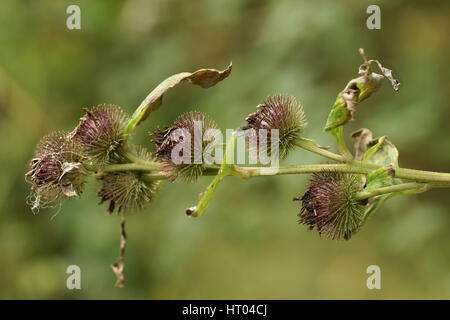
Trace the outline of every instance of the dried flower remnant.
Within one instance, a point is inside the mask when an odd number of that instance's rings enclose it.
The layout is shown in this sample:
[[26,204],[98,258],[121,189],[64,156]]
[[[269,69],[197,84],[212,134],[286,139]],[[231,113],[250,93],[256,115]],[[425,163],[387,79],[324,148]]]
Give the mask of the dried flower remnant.
[[30,161],[31,170],[26,175],[26,179],[32,186],[29,201],[33,211],[38,211],[39,209],[57,201],[68,197],[79,196],[82,192],[85,179],[88,174],[81,163],[86,159],[79,143],[70,139],[69,135],[64,132],[55,132],[48,135],[41,140],[37,146],[35,153],[35,158]]
[[120,159],[123,144],[127,137],[124,131],[129,118],[118,106],[102,104],[92,108],[91,110],[84,108],[86,113],[81,119],[78,125],[72,133],[73,138],[82,144],[86,153],[96,162],[101,163],[113,163]]
[[362,185],[360,180],[357,175],[326,171],[318,173],[314,173],[307,190],[301,198],[294,198],[294,200],[302,200],[302,206],[299,215],[299,223],[307,225],[312,229],[316,228],[320,235],[324,235],[328,238],[335,239],[344,239],[348,240],[357,231],[364,221],[365,205],[365,201],[361,201],[356,198],[356,194],[362,190]]
[[[178,117],[175,121],[173,125],[162,130],[159,129],[151,135],[156,148],[154,155],[162,164],[165,174],[170,181],[185,182],[192,182],[202,175],[206,168],[203,156],[203,151],[210,140],[204,139],[206,131],[210,129],[218,129],[217,124],[205,114],[200,112],[188,112]],[[180,150],[178,154],[179,158],[184,160],[179,163],[174,162],[173,154]],[[184,143],[187,148],[178,148]],[[187,150],[191,154],[183,154]],[[200,159],[195,159],[197,154]]]
[[[257,112],[251,114],[246,118],[247,124],[241,128],[243,130],[254,129],[253,133],[255,133],[258,144],[250,144],[250,151],[258,151],[252,149],[256,146],[262,147],[267,146],[267,154],[270,155],[271,130],[275,129],[279,130],[278,136],[279,152],[280,159],[285,159],[289,151],[295,147],[296,142],[300,137],[307,124],[302,106],[294,97],[286,95],[276,95],[268,98],[264,103],[257,106]],[[267,130],[267,143],[260,143],[260,130]]]

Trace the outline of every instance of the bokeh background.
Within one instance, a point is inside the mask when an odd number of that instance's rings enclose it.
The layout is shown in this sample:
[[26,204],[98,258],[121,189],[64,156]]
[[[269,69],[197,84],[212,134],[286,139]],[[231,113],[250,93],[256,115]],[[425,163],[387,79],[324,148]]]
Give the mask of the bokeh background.
[[[425,194],[391,199],[372,217],[361,231],[348,242],[326,240],[296,223],[299,204],[291,200],[305,191],[307,176],[260,177],[245,182],[230,177],[222,183],[208,211],[199,219],[187,219],[183,209],[194,204],[212,177],[205,177],[195,184],[165,184],[157,201],[142,212],[127,216],[129,239],[126,260],[127,288],[114,288],[115,277],[108,265],[117,260],[119,241],[119,216],[109,216],[96,197],[97,181],[91,181],[81,199],[68,201],[59,209],[47,209],[34,216],[25,202],[30,188],[23,179],[36,144],[42,136],[59,129],[71,130],[82,115],[81,108],[103,103],[115,103],[130,113],[159,82],[175,73],[206,67],[224,69],[231,60],[234,66],[231,76],[216,86],[207,90],[184,83],[164,95],[164,106],[138,127],[132,142],[150,147],[148,131],[171,123],[180,113],[194,109],[208,112],[223,129],[241,126],[245,118],[269,94],[290,93],[302,101],[309,123],[305,134],[323,145],[333,145],[333,139],[321,131],[337,94],[356,73],[361,61],[357,48],[364,47],[369,58],[376,58],[395,71],[403,85],[397,94],[386,81],[380,92],[361,104],[356,120],[346,128],[346,134],[361,127],[370,128],[376,136],[387,135],[399,148],[401,166],[422,169],[450,171],[449,47],[450,1],[293,1],[225,0],[181,1],[170,0],[98,1],[54,0],[32,1],[1,0],[0,15],[0,298],[79,299],[140,298],[155,299],[305,299],[391,299],[450,299],[450,199],[448,190],[434,190]],[[376,2],[381,8],[382,30],[367,30],[366,7]],[[82,290],[66,289],[66,267],[72,264],[81,266]],[[81,30],[67,30],[66,7],[77,3],[81,8]],[[368,290],[366,268],[373,263],[381,267],[381,290]],[[286,164],[319,162],[323,159],[298,149],[290,154]]]

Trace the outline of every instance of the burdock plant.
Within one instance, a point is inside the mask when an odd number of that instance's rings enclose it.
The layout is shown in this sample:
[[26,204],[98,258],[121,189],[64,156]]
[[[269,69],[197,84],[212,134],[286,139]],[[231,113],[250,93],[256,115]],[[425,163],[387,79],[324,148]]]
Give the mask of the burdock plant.
[[93,161],[101,164],[114,163],[120,161],[120,156],[123,154],[124,146],[127,136],[124,130],[129,118],[117,105],[108,105],[104,104],[90,109],[84,108],[85,114],[81,119],[79,124],[71,134],[74,141],[78,141],[83,148],[86,155]]
[[[279,155],[280,159],[285,159],[289,151],[293,149],[300,138],[306,125],[304,112],[299,102],[292,96],[279,94],[271,97],[268,97],[265,102],[257,106],[257,112],[251,114],[246,118],[247,124],[241,128],[244,130],[253,129],[250,134],[255,136],[257,142],[252,147],[257,147],[261,145],[260,140],[261,135],[260,132],[264,129],[266,136],[262,135],[267,141],[271,141],[271,134],[274,129],[278,130],[278,134],[277,143],[279,147]],[[270,143],[263,143],[262,146],[270,148],[267,151],[269,155],[271,154]]]
[[[143,209],[154,200],[163,181],[176,182],[193,182],[203,176],[215,176],[196,204],[185,210],[189,217],[199,217],[204,213],[223,179],[228,176],[246,179],[260,176],[313,173],[304,195],[293,195],[302,203],[295,212],[299,223],[327,238],[348,240],[363,227],[369,217],[390,197],[405,194],[416,194],[435,188],[450,188],[450,173],[445,173],[407,169],[399,167],[397,147],[385,136],[374,138],[370,130],[363,128],[353,133],[353,153],[344,142],[343,127],[355,119],[360,103],[378,91],[384,79],[388,79],[396,92],[401,84],[393,77],[392,72],[376,60],[367,60],[362,49],[359,50],[365,62],[359,67],[358,77],[350,80],[337,97],[326,122],[324,131],[335,137],[339,153],[332,152],[304,136],[306,121],[302,106],[295,98],[288,95],[273,95],[257,106],[257,111],[246,118],[246,124],[240,126],[225,143],[216,135],[207,134],[210,129],[217,129],[217,124],[207,115],[198,111],[185,113],[176,119],[173,124],[150,133],[155,149],[151,154],[145,148],[133,146],[129,140],[131,133],[153,112],[161,107],[164,93],[184,80],[207,89],[230,76],[232,65],[222,71],[207,69],[180,73],[167,78],[150,93],[130,117],[115,105],[101,105],[88,109],[75,129],[71,133],[55,132],[45,137],[39,142],[26,177],[31,184],[30,204],[34,212],[69,198],[80,197],[86,178],[96,178],[103,182],[98,193],[100,203],[108,202],[108,212],[121,214],[121,239],[119,260],[111,266],[117,277],[116,286],[124,286],[124,257],[127,237],[125,231],[125,213]],[[336,163],[317,164],[238,166],[234,160],[241,132],[247,139],[247,152],[265,151],[278,161],[284,159],[292,149],[301,148],[319,155]],[[220,160],[209,164],[206,153],[211,142],[215,143],[213,159]],[[381,73],[371,71],[375,65]]]
[[[208,129],[217,129],[217,124],[205,114],[200,112],[188,112],[178,117],[175,121],[173,125],[162,130],[158,130],[152,134],[156,151],[154,152],[155,156],[162,164],[163,171],[169,181],[186,182],[193,182],[205,172],[206,168],[202,153],[208,143],[203,138]],[[184,142],[187,147],[177,151],[176,147],[183,144]],[[174,161],[174,153],[179,152],[175,155],[180,157],[180,161]],[[199,159],[194,159],[197,154]],[[198,134],[195,133],[198,129]]]
[[358,192],[362,191],[363,186],[357,175],[330,171],[313,173],[308,189],[301,198],[294,198],[294,200],[302,200],[302,206],[299,215],[299,223],[307,225],[312,229],[317,229],[318,233],[332,239],[349,239],[353,233],[357,231],[364,221],[366,200],[362,200],[357,197]]
[[25,176],[27,180],[32,184],[29,200],[33,211],[37,210],[50,204],[69,197],[79,196],[82,192],[85,179],[89,174],[83,164],[86,159],[82,150],[82,146],[75,140],[71,139],[70,134],[63,132],[54,132],[41,139],[37,146],[34,157],[30,163],[31,170]]

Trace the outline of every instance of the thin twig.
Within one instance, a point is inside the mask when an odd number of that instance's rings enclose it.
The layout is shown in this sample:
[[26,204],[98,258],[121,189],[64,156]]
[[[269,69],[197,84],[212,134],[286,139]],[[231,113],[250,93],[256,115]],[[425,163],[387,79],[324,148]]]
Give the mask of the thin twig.
[[125,287],[125,279],[124,270],[125,266],[124,262],[125,252],[127,240],[127,236],[125,226],[125,216],[122,212],[121,217],[121,232],[120,253],[119,258],[117,262],[110,265],[111,268],[115,274],[117,278],[117,280],[115,286],[121,288]]

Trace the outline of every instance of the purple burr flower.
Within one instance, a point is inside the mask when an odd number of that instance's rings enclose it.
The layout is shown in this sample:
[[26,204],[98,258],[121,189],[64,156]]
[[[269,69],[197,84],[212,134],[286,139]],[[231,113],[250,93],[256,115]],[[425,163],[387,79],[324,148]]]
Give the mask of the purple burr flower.
[[[257,139],[259,148],[263,147],[260,142],[259,131],[263,129],[267,131],[267,147],[268,155],[270,155],[271,130],[277,129],[279,134],[278,139],[280,160],[286,158],[288,153],[295,145],[296,141],[300,136],[306,126],[305,115],[302,107],[294,97],[286,95],[276,95],[268,98],[264,103],[257,106],[257,112],[251,114],[246,118],[247,124],[241,128],[242,130],[253,129]],[[250,145],[250,149],[254,148]]]
[[309,226],[311,230],[316,228],[320,235],[324,235],[328,238],[335,239],[348,239],[357,231],[364,221],[365,205],[364,201],[361,201],[356,198],[356,193],[362,190],[362,184],[357,175],[334,172],[325,172],[314,173],[310,180],[310,184],[304,195],[300,198],[294,198],[294,200],[302,200],[302,206],[299,215],[299,223]]
[[70,139],[69,134],[62,132],[54,132],[41,139],[35,152],[35,158],[30,161],[31,170],[26,175],[26,179],[31,185],[31,193],[29,201],[33,211],[46,206],[51,203],[68,197],[77,196],[81,194],[87,173],[83,168],[82,163],[85,159],[82,149],[79,143]]
[[72,133],[73,138],[77,140],[82,144],[86,154],[90,156],[92,160],[101,164],[113,163],[120,159],[123,144],[127,136],[124,131],[129,118],[118,106],[102,104],[89,110],[84,108],[86,113],[81,119],[78,125]]
[[[154,155],[162,164],[164,172],[170,181],[184,182],[192,182],[202,175],[205,169],[205,162],[203,158],[203,151],[209,142],[203,139],[205,132],[209,129],[217,129],[216,123],[205,114],[200,112],[188,112],[178,117],[175,121],[173,125],[162,130],[158,128],[158,130],[151,135],[156,148]],[[195,159],[195,155],[199,155],[199,159]],[[185,148],[179,148],[184,144]],[[176,161],[181,158],[183,161]]]

